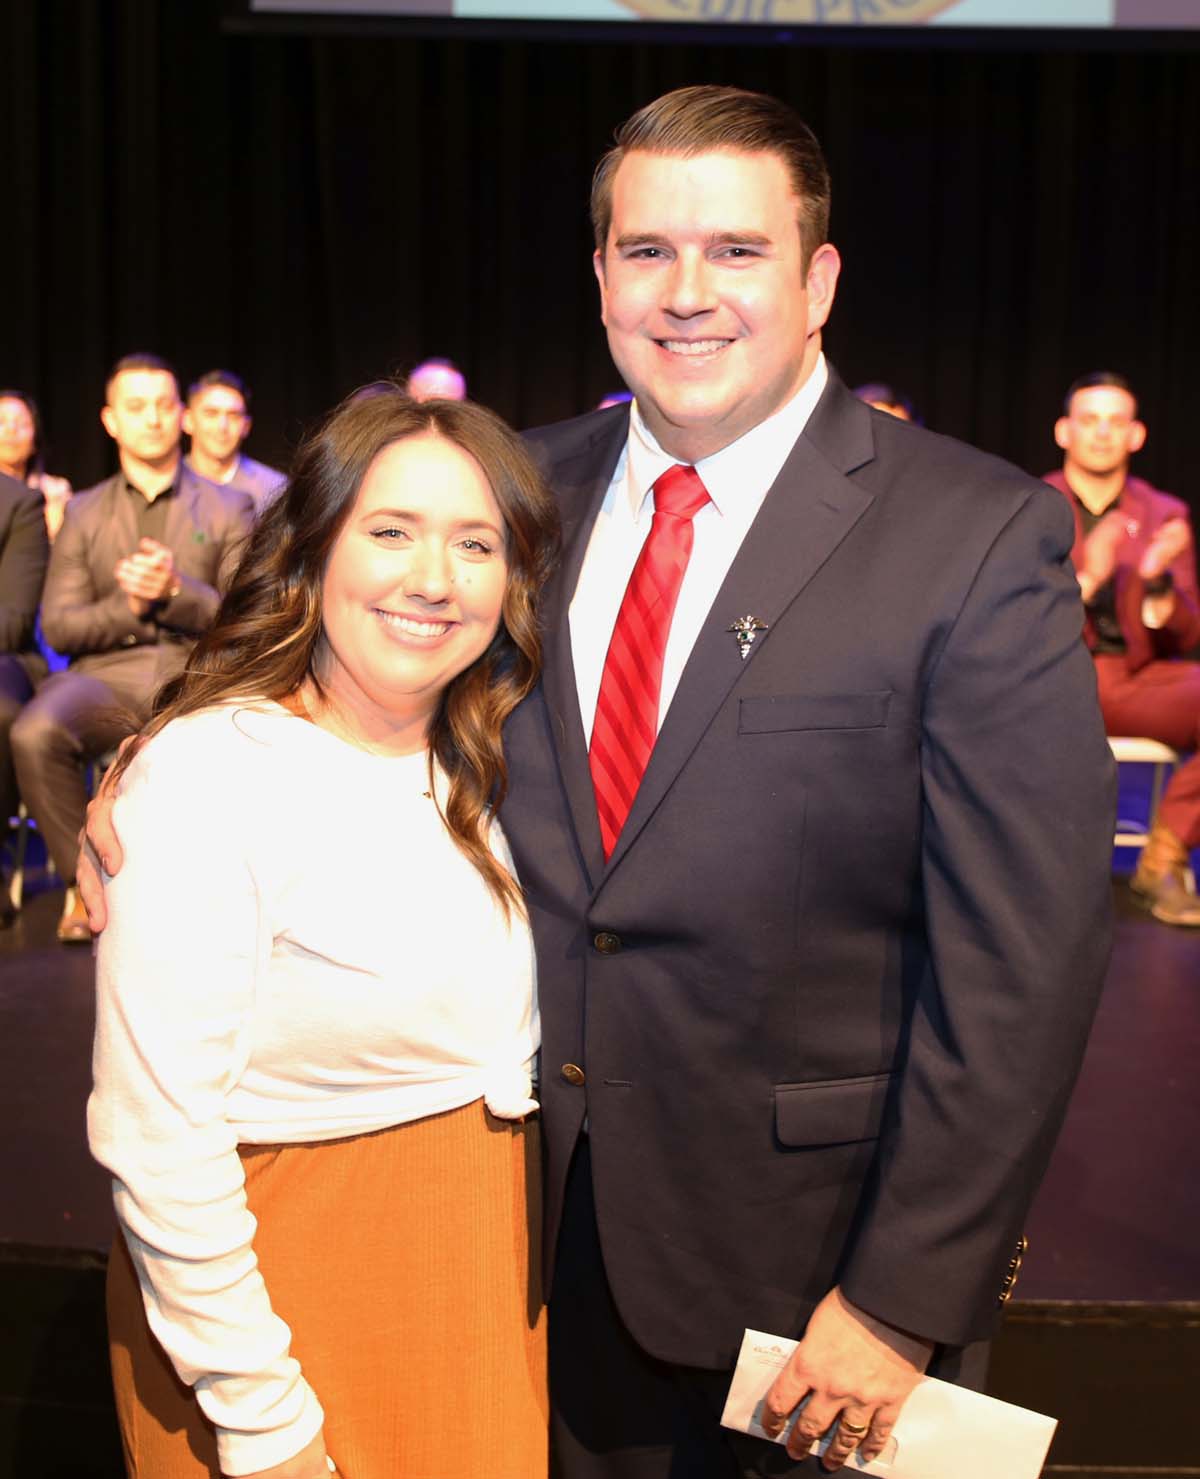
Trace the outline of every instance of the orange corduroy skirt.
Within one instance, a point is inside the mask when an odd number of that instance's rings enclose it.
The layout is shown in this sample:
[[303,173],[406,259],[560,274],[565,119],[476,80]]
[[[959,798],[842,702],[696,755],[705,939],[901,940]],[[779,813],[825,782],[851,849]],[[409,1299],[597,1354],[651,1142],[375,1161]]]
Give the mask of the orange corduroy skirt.
[[[293,1331],[292,1351],[324,1408],[326,1446],[344,1479],[544,1479],[548,1465],[545,1323],[540,1286],[539,1138],[536,1121],[496,1120],[478,1100],[464,1108],[369,1135],[336,1141],[242,1149],[248,1204],[259,1223],[253,1244],[273,1307]],[[109,1266],[108,1309],[113,1379],[128,1472],[137,1479],[197,1479],[220,1474],[213,1431],[148,1328],[138,1280],[122,1237],[117,1236]]]

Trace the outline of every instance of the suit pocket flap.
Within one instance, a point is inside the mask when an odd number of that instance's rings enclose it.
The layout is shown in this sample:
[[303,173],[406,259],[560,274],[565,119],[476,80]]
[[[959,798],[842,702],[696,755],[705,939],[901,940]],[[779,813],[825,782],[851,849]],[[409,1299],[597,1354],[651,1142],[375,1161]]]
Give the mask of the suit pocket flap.
[[892,695],[890,690],[844,694],[783,695],[742,698],[739,703],[739,733],[762,733],[798,730],[859,729],[884,727]]
[[814,1083],[781,1084],[774,1087],[776,1134],[781,1143],[790,1146],[813,1146],[841,1144],[877,1138],[892,1074],[884,1073],[863,1077]]

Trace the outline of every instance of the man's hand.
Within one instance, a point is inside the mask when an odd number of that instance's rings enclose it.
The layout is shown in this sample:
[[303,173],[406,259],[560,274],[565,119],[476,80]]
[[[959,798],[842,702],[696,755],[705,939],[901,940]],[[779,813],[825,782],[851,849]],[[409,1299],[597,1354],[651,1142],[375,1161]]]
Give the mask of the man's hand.
[[1140,560],[1138,570],[1143,579],[1152,580],[1163,574],[1172,563],[1192,545],[1192,532],[1189,520],[1184,517],[1176,517],[1165,521],[1153,534]]
[[[85,829],[80,835],[80,849],[76,871],[76,886],[87,911],[90,926],[94,933],[100,933],[106,925],[107,915],[100,868],[111,876],[116,874],[122,865],[123,855],[119,840],[112,824],[112,810],[118,789],[109,779],[111,770],[102,780],[94,798],[88,805]],[[124,753],[128,745],[139,743],[138,737],[132,736],[121,742],[117,756]]]
[[1091,601],[1097,591],[1111,579],[1117,564],[1119,547],[1128,536],[1127,520],[1118,510],[1111,510],[1097,524],[1084,541],[1081,563],[1077,573],[1082,598],[1085,604]]
[[767,1395],[762,1422],[772,1436],[777,1436],[800,1401],[808,1399],[786,1445],[789,1455],[798,1460],[807,1454],[815,1441],[837,1424],[832,1441],[821,1461],[828,1471],[841,1468],[857,1447],[866,1462],[882,1453],[903,1404],[927,1367],[934,1344],[889,1326],[856,1306],[835,1286],[814,1311],[803,1338]]
[[147,615],[153,603],[168,598],[178,590],[179,583],[172,552],[169,548],[150,538],[142,537],[136,551],[118,562],[114,572],[117,583],[126,596],[132,611],[140,618]]

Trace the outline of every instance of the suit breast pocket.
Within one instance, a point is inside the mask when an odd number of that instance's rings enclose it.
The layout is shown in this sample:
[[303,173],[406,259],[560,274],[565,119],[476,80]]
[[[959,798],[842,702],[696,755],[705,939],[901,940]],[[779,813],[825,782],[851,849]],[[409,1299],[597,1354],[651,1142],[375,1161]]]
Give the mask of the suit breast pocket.
[[891,689],[856,693],[791,695],[777,695],[741,698],[739,702],[738,734],[763,734],[780,732],[877,729],[886,727],[892,695]]

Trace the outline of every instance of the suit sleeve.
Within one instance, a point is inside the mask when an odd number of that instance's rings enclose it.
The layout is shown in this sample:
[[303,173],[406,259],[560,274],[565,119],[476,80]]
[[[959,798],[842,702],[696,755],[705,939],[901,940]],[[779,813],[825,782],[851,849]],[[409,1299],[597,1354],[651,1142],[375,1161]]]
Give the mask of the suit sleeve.
[[8,653],[24,651],[32,645],[35,620],[46,570],[49,549],[40,492],[21,488],[14,499],[11,518],[0,552],[0,652]]
[[[1171,614],[1164,626],[1153,631],[1152,636],[1156,656],[1168,658],[1177,656],[1200,644],[1200,592],[1198,588],[1194,541],[1170,566],[1175,600]],[[1188,517],[1185,507],[1180,509],[1184,517]]]
[[921,761],[923,788],[922,886],[928,950],[903,1055],[898,1095],[881,1143],[876,1175],[841,1281],[849,1298],[884,1320],[936,1341],[956,1345],[987,1337],[994,1326],[1004,1274],[1066,1110],[1104,978],[1110,943],[1110,871],[1116,776],[1098,710],[1092,662],[1081,639],[1078,589],[1067,558],[1071,543],[1070,515],[1059,494],[1038,492],[1031,495],[992,542],[944,644],[924,694]]
[[74,500],[66,505],[64,521],[52,549],[42,602],[43,628],[47,642],[58,651],[73,657],[123,646],[153,642],[156,636],[153,624],[134,616],[125,595],[116,584],[104,595],[100,594],[93,564],[93,525],[100,508],[94,501]]

